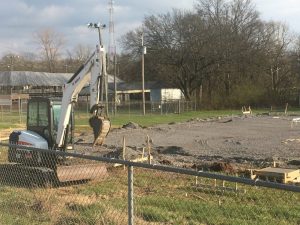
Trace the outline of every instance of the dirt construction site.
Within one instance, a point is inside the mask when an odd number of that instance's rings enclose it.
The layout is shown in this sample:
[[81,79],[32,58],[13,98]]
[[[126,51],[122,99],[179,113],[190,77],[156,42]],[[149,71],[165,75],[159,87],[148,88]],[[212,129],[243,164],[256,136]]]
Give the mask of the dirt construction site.
[[189,168],[204,168],[208,169],[217,163],[224,165],[228,168],[220,168],[228,172],[235,172],[240,169],[259,168],[271,165],[275,162],[286,167],[296,167],[300,165],[300,124],[292,123],[293,117],[287,116],[269,116],[263,115],[259,116],[233,116],[204,119],[195,118],[182,123],[174,123],[144,128],[134,123],[129,123],[118,129],[111,130],[103,147],[90,147],[93,140],[93,136],[89,134],[85,133],[78,134],[75,140],[75,147],[76,151],[86,154],[98,155],[119,158],[123,158],[123,137],[125,137],[125,143],[126,149],[125,156],[127,160],[132,160],[141,156],[144,148],[145,154],[147,154],[147,136],[149,136],[149,143],[151,147],[152,162],[156,164],[161,164]]

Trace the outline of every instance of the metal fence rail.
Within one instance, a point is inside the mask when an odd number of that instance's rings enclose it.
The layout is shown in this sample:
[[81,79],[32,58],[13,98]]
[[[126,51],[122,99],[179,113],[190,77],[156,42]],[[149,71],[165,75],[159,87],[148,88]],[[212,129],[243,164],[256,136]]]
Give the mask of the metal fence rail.
[[[101,157],[94,153],[84,155],[67,152],[53,151],[49,154],[49,150],[0,143],[0,224],[141,224],[296,224],[300,224],[300,187],[233,176],[158,165],[143,164],[111,158]],[[26,154],[27,159],[40,155],[47,164],[49,168],[40,169],[39,165],[33,165],[21,161],[17,164],[8,163],[8,159],[12,160],[12,155],[8,148],[18,150],[20,154]],[[63,182],[57,180],[51,173],[62,165],[68,167],[76,164],[79,169],[71,170],[64,170],[65,174],[59,174],[67,179]],[[70,180],[79,177],[85,172],[90,173],[90,179],[73,181]],[[115,168],[116,163],[127,166],[127,170],[123,170],[123,166]],[[105,165],[105,168],[100,166],[93,167],[90,165]],[[86,171],[87,167],[92,171]],[[62,163],[64,159],[68,160]]]

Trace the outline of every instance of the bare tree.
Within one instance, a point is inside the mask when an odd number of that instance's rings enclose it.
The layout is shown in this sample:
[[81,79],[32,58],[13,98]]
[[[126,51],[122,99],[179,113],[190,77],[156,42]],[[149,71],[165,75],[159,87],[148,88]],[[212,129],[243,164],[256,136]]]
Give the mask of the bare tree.
[[21,56],[18,54],[9,53],[2,57],[1,63],[1,67],[5,70],[10,71],[15,71],[19,70],[20,66],[20,60]]
[[[169,80],[182,90],[185,98],[189,100],[196,97],[203,98],[212,105],[235,106],[254,103],[259,99],[270,99],[266,96],[275,95],[287,95],[284,90],[288,90],[295,80],[295,74],[291,74],[291,62],[288,50],[291,39],[286,27],[277,23],[268,23],[260,19],[259,14],[251,0],[198,0],[194,11],[174,10],[170,13],[149,16],[144,19],[144,35],[149,54],[147,55],[148,63],[154,67],[160,79]],[[142,27],[127,33],[123,39],[123,48],[134,58],[140,55],[140,39]]]
[[270,32],[270,37],[266,50],[267,60],[265,64],[266,77],[267,81],[266,81],[270,96],[273,103],[286,101],[286,100],[290,94],[292,88],[294,88],[296,83],[296,74],[298,73],[293,73],[292,66],[293,68],[293,59],[291,51],[291,45],[293,42],[293,37],[290,33],[288,27],[284,24],[277,22],[271,22],[267,24]]
[[49,73],[50,72],[55,72],[56,66],[56,64],[59,58],[65,43],[65,41],[63,35],[50,28],[49,28],[38,31],[34,35],[34,37],[37,43],[38,44],[44,59],[47,65]]
[[[173,12],[156,16],[145,17],[144,26],[145,45],[147,46],[149,53],[145,59],[149,61],[145,65],[151,65],[148,70],[153,74],[161,74],[155,78],[166,82],[175,84],[179,88],[181,89],[186,99],[190,100],[195,90],[201,86],[203,78],[205,74],[204,72],[212,62],[210,58],[205,55],[207,47],[206,46],[209,34],[206,29],[201,18],[191,12],[182,10],[173,10]],[[126,34],[123,40],[124,49],[130,52],[134,58],[140,55],[141,47],[140,40],[142,27],[137,29]]]
[[82,62],[86,61],[91,54],[92,53],[92,49],[91,46],[87,45],[79,44],[77,45],[76,45],[73,51],[74,52],[73,57],[77,60]]
[[67,50],[67,58],[64,60],[65,72],[75,72],[88,58],[91,54],[92,53],[92,49],[91,46],[87,45],[79,44],[75,46],[72,51]]

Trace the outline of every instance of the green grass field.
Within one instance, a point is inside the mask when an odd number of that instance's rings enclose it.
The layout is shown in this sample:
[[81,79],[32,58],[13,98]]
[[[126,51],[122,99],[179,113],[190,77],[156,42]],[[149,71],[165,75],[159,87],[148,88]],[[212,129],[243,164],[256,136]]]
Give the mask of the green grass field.
[[[142,126],[147,127],[159,124],[165,124],[177,122],[183,122],[193,118],[210,118],[212,117],[236,115],[241,114],[241,112],[237,110],[221,110],[217,111],[197,111],[187,112],[180,114],[162,114],[164,115],[156,114],[150,114],[145,116],[137,114],[118,114],[115,116],[111,115],[110,118],[113,127],[120,127],[125,124],[131,121],[139,124]],[[19,114],[15,112],[13,113],[5,113],[0,120],[0,130],[3,129],[15,128],[24,127],[26,124],[26,114],[19,115]],[[85,112],[77,111],[75,114],[75,125],[79,130],[83,130],[88,129],[88,120],[90,115]]]
[[[214,189],[213,180],[205,179],[198,179],[198,182],[212,188],[200,188],[195,185],[195,177],[139,169],[135,168],[134,173],[134,202],[135,224],[172,224],[176,225],[187,224],[196,225],[200,224],[211,225],[251,225],[255,224],[264,225],[271,224],[298,225],[300,221],[300,195],[271,189],[251,187],[243,185],[238,185],[238,192],[232,191],[220,191]],[[0,186],[0,224],[26,224],[87,225],[108,224],[112,225],[127,224],[127,171],[120,168],[109,171],[110,176],[102,181],[57,188],[21,188],[6,186]],[[226,183],[226,187],[235,187],[233,183]],[[221,186],[222,181],[217,181],[217,185]]]
[[[220,225],[273,224],[300,225],[300,194],[270,189],[238,185],[239,191],[222,191],[214,188],[214,181],[209,179],[198,179],[198,183],[204,184],[206,188],[196,186],[194,177],[134,168],[134,180],[135,224],[157,224]],[[84,184],[56,188],[18,187],[6,184],[0,184],[0,224],[25,224],[81,225],[107,224],[112,225],[127,224],[127,171],[121,168],[109,170],[109,176],[106,180],[97,182],[95,181]],[[242,115],[239,110],[223,110],[221,111],[209,111],[191,112],[179,114],[155,115],[124,115],[112,116],[111,120],[114,127],[119,127],[131,121],[146,127],[158,124],[163,124],[186,121],[192,118],[208,118],[221,116]],[[20,119],[19,114],[15,113],[6,116],[0,123],[0,130],[23,126],[25,121],[25,115]],[[88,114],[78,112],[76,116],[76,124],[79,131],[88,129]],[[6,162],[6,148],[0,148],[0,162]],[[234,190],[235,184],[226,182],[226,186]],[[218,186],[222,186],[222,181],[217,181]]]
[[[194,111],[186,112],[179,114],[170,113],[168,114],[147,114],[144,116],[138,113],[134,113],[130,114],[126,113],[120,113],[116,115],[109,115],[113,127],[120,127],[125,124],[129,122],[134,122],[139,124],[142,126],[147,127],[159,124],[166,124],[170,123],[183,122],[193,118],[209,118],[236,115],[242,115],[241,110],[203,110],[199,111]],[[26,124],[26,113],[21,114],[21,117],[18,112],[5,112],[0,115],[0,130],[3,129],[15,128],[24,127]],[[75,126],[80,130],[88,129],[88,120],[90,116],[87,112],[83,111],[75,111]],[[289,110],[289,115],[300,115],[300,109],[297,108]],[[268,112],[268,109],[258,109],[254,110],[254,115]]]
[[[164,115],[151,114],[143,116],[144,115],[130,114],[119,114],[115,116],[109,116],[112,123],[112,127],[116,128],[128,123],[129,122],[134,122],[144,127],[147,127],[160,124],[164,124],[180,122],[184,122],[193,118],[211,118],[221,116],[228,116],[242,114],[237,110],[221,110],[217,111],[195,111],[187,112],[180,114],[162,114]],[[88,121],[89,115],[85,113],[77,113],[75,125],[79,130],[84,129],[84,127],[88,128]]]

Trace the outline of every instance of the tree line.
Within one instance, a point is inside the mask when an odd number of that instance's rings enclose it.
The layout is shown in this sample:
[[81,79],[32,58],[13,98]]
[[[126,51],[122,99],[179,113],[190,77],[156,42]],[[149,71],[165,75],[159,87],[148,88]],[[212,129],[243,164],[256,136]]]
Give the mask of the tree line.
[[[186,100],[195,100],[199,105],[212,108],[217,107],[239,107],[243,105],[259,106],[282,105],[287,102],[299,105],[300,49],[300,38],[289,30],[288,26],[280,22],[264,21],[251,0],[197,0],[192,10],[176,9],[162,14],[146,16],[142,26],[127,32],[120,40],[123,51],[118,57],[117,69],[119,77],[125,81],[141,81],[141,57],[142,51],[141,34],[144,38],[144,45],[148,48],[145,57],[145,81],[161,81],[181,90]],[[42,71],[47,72],[64,72],[73,73],[84,63],[93,50],[90,46],[79,44],[71,50],[64,50],[65,42],[63,35],[51,29],[43,29],[34,34],[34,39],[38,50],[37,53],[28,52],[21,55],[13,54],[6,54],[0,61],[0,70]]]
[[64,38],[64,35],[50,28],[39,30],[39,31],[33,34],[33,39],[35,43],[36,47],[35,53],[31,52],[27,52],[20,54],[16,54],[10,53],[3,56],[0,62],[0,69],[3,71],[34,71],[51,72],[72,73],[76,71],[87,59],[93,50],[90,46],[81,44],[79,44],[71,50],[65,50],[65,46],[66,42]]
[[231,107],[245,105],[256,105],[265,106],[275,104],[281,105],[287,102],[294,103],[298,101],[300,55],[300,39],[290,32],[287,25],[279,22],[262,20],[254,4],[249,0],[198,0],[192,10],[175,9],[164,14],[146,16],[142,26],[126,33],[122,39],[122,44],[124,51],[120,59],[128,65],[132,64],[122,78],[130,80],[129,75],[136,75],[136,79],[139,79],[141,47],[141,37],[143,33],[145,45],[149,48],[145,59],[145,77],[149,80],[160,80],[181,89],[186,100],[196,100],[204,106],[213,107]]

